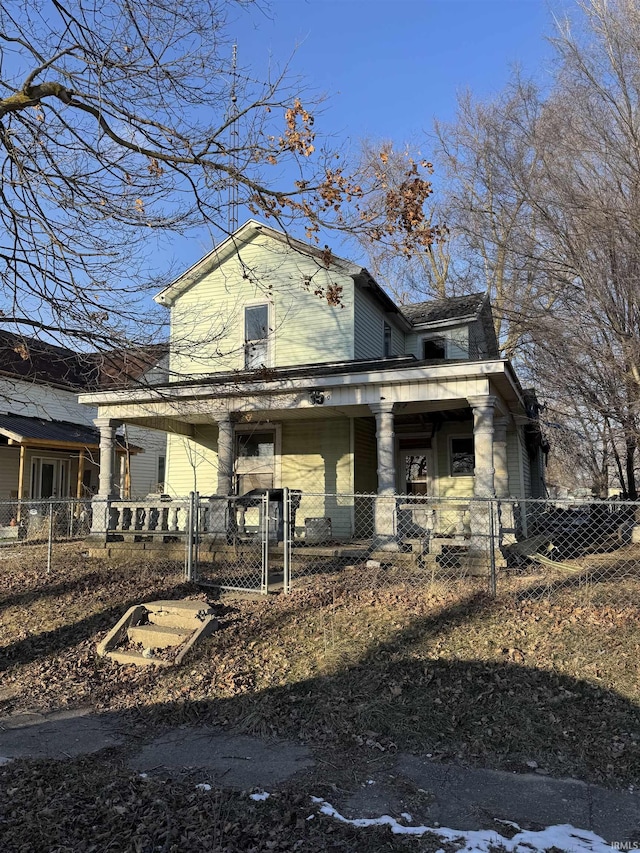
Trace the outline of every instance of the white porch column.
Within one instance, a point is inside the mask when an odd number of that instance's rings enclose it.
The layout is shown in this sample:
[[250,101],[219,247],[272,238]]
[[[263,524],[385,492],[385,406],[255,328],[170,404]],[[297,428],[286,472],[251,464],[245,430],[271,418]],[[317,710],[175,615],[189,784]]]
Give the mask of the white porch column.
[[474,448],[475,460],[474,497],[483,498],[490,498],[495,496],[494,443],[494,408],[496,401],[495,397],[487,395],[483,397],[469,398],[468,402],[472,408],[474,420]]
[[378,488],[377,493],[379,497],[375,502],[374,517],[374,530],[380,546],[388,550],[397,550],[397,543],[395,539],[395,502],[394,498],[396,477],[393,402],[382,402],[375,404],[368,404],[376,420],[377,460]]
[[474,498],[479,499],[471,503],[470,520],[471,536],[469,546],[470,569],[484,573],[489,571],[491,551],[495,552],[497,544],[494,536],[492,541],[492,523],[491,518],[492,506],[487,499],[495,498],[494,441],[494,409],[496,397],[488,396],[469,398],[468,402],[472,408],[474,421],[474,454],[475,458],[474,485]]
[[99,488],[98,493],[92,500],[92,520],[91,533],[104,538],[109,528],[110,510],[110,501],[113,496],[114,472],[115,424],[110,418],[97,418],[93,420],[100,433],[100,455]]
[[216,417],[218,429],[218,462],[217,495],[222,496],[232,495],[233,452],[233,424],[229,414],[225,414]]
[[100,460],[99,483],[98,498],[107,499],[113,496],[114,474],[115,423],[110,418],[97,418],[93,421],[100,433]]

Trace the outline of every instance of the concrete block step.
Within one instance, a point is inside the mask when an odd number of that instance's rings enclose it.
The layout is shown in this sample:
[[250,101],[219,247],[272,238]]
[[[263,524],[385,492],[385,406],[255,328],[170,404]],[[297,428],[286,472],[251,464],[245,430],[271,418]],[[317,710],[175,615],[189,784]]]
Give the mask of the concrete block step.
[[128,627],[128,637],[132,642],[139,643],[145,648],[166,648],[180,645],[193,633],[191,628],[172,627],[167,625],[148,624]]
[[148,612],[148,619],[150,623],[166,627],[184,628],[189,631],[196,630],[205,618],[213,613],[212,609],[203,601],[193,600],[187,600],[178,602],[161,600],[145,603],[144,606]]
[[152,665],[160,667],[168,667],[173,665],[173,661],[150,657],[145,657],[142,653],[130,651],[110,651],[105,656],[122,665],[134,665],[143,666]]

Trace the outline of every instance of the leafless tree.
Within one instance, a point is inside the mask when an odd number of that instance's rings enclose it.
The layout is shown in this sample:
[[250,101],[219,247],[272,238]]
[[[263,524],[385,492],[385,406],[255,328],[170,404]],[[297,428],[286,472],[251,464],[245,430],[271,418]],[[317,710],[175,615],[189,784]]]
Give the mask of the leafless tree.
[[[208,225],[214,241],[224,234],[229,200],[288,229],[302,219],[307,238],[317,241],[323,228],[346,228],[380,236],[385,230],[379,214],[366,210],[367,186],[348,175],[343,158],[316,136],[313,101],[306,102],[300,84],[279,73],[257,83],[244,67],[230,73],[229,14],[254,14],[257,4],[248,0],[107,0],[9,0],[0,10],[0,319],[8,329],[45,334],[60,341],[108,346],[128,336],[148,312],[147,285],[158,287],[151,279],[152,258],[169,231],[185,233],[195,226]],[[428,231],[428,224],[406,220],[402,227]],[[395,198],[398,217],[412,199]],[[416,191],[431,188],[416,172]]]

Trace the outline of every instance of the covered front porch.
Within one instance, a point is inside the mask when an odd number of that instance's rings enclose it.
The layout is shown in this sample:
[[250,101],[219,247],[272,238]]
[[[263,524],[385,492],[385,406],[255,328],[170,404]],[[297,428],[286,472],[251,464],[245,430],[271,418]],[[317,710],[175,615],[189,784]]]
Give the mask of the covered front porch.
[[[211,497],[218,509],[207,533],[212,537],[249,536],[260,528],[259,495],[288,488],[299,495],[294,519],[289,519],[294,541],[310,544],[312,539],[339,543],[372,538],[378,550],[401,551],[408,547],[435,551],[451,538],[471,550],[485,549],[492,520],[479,509],[485,499],[527,496],[526,457],[522,426],[527,420],[523,394],[507,362],[501,360],[429,366],[408,358],[394,358],[372,363],[361,362],[272,371],[270,377],[214,375],[205,379],[137,390],[83,395],[80,401],[99,406],[101,461],[100,485],[94,508],[94,535],[174,537],[183,530],[178,503],[192,491]],[[122,422],[164,430],[168,436],[164,500],[127,507],[113,495],[113,445],[116,427]],[[254,496],[255,506],[248,502],[240,524],[237,511],[245,496]],[[362,501],[362,495],[373,495],[373,501]],[[469,501],[473,500],[476,510],[470,514]],[[512,519],[501,525],[513,528]]]

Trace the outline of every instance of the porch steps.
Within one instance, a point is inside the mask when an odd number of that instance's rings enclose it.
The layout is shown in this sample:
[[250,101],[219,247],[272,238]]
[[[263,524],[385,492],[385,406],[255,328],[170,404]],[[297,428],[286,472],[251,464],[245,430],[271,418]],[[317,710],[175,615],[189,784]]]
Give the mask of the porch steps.
[[[218,621],[210,607],[202,600],[160,600],[132,606],[123,616],[97,647],[98,654],[124,665],[152,665],[164,667],[180,664],[189,650],[199,641],[219,628]],[[126,647],[128,643],[139,648]]]

